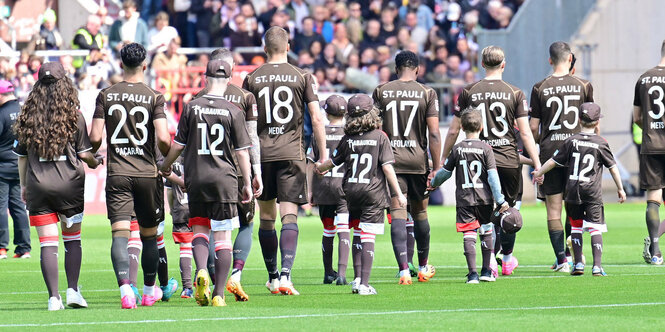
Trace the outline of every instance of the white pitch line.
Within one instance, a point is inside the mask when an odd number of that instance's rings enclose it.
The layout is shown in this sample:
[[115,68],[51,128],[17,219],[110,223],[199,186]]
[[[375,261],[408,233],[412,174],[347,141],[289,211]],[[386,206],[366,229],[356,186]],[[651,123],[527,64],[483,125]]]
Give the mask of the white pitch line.
[[353,316],[375,316],[388,315],[419,314],[471,312],[491,312],[547,310],[576,309],[609,308],[628,307],[665,305],[665,302],[648,302],[646,303],[625,303],[582,305],[556,306],[521,307],[489,308],[472,308],[419,310],[397,311],[365,312],[318,314],[283,315],[273,316],[254,316],[232,317],[220,317],[177,319],[149,320],[121,321],[70,322],[36,324],[32,323],[24,324],[1,324],[0,327],[41,327],[70,326],[75,325],[82,326],[86,325],[135,324],[168,323],[212,321],[239,321],[262,320],[290,319],[307,318],[319,318]]
[[[540,279],[563,278],[581,279],[585,277],[575,277],[562,273],[561,274],[538,276],[518,276],[500,277],[499,280],[524,279]],[[19,295],[42,294],[47,294],[46,290],[41,291],[13,292],[0,292],[0,296],[7,295]],[[609,274],[609,278],[615,277],[634,276],[644,276],[665,275],[665,273],[643,274],[645,273],[633,273],[629,274]],[[437,277],[433,280],[448,281],[453,281],[458,280],[461,282],[465,281],[465,277],[461,276],[459,277]],[[81,290],[82,293],[95,292],[119,292],[117,288],[112,289],[96,289],[91,290],[85,289]],[[387,284],[396,283],[397,279],[378,279],[376,280],[372,280],[372,283],[381,284]],[[264,284],[245,284],[245,287],[260,287]],[[320,284],[307,284],[307,286],[317,286]],[[64,294],[65,290],[61,290],[60,293]]]

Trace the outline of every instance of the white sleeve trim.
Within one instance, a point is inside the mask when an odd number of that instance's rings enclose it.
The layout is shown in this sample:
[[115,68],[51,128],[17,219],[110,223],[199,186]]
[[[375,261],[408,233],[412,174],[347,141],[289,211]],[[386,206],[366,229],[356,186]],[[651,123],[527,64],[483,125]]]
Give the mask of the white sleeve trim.
[[77,155],[79,153],[88,152],[86,151],[91,151],[92,149],[92,147],[79,151],[77,151]]
[[14,153],[16,156],[21,157],[27,157],[27,155],[23,155],[18,153],[14,151],[11,152]]
[[237,151],[242,150],[249,149],[253,146],[250,145],[248,146],[237,148],[234,150]]
[[393,159],[392,161],[388,161],[382,164],[382,166],[384,166],[390,164],[394,164],[395,162]]
[[182,143],[174,139],[173,142],[182,146],[186,146],[186,144],[184,143]]
[[552,159],[556,165],[557,164],[559,166],[563,167],[566,165],[561,164],[554,159],[552,157]]

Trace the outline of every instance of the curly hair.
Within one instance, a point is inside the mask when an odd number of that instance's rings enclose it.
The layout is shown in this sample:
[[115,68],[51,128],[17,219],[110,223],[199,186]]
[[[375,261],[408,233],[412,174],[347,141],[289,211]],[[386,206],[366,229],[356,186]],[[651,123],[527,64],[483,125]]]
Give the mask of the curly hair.
[[381,128],[382,124],[382,120],[379,116],[379,111],[377,108],[373,108],[372,110],[365,114],[361,116],[357,117],[352,117],[347,114],[346,119],[344,130],[346,135],[352,135],[357,134],[363,132],[367,132],[372,130]]
[[73,142],[77,127],[77,114],[80,105],[76,88],[69,78],[64,78],[47,84],[41,80],[36,82],[25,103],[14,126],[14,130],[18,141],[26,145],[29,150],[34,149],[40,157],[49,160],[63,153],[68,143]]

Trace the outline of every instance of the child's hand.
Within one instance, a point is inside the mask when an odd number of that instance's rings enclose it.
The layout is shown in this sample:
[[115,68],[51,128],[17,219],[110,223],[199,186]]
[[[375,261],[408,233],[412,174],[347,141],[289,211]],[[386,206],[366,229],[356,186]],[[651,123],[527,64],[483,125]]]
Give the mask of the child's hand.
[[619,203],[624,203],[626,200],[626,194],[624,190],[623,189],[619,189],[621,190],[618,190],[618,199]]
[[531,173],[533,178],[532,181],[535,185],[536,184],[542,185],[544,181],[544,177],[540,172],[539,170],[535,170]]
[[398,198],[399,206],[403,208],[406,208],[407,206],[407,200],[405,196],[400,192],[397,198]]
[[502,213],[508,210],[510,206],[509,206],[508,202],[504,201],[504,203],[500,206],[499,213]]

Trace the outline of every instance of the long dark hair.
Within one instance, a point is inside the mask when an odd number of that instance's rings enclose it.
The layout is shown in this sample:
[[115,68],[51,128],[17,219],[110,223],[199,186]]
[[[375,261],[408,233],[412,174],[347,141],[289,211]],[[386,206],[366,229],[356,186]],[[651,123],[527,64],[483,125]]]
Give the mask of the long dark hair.
[[26,145],[28,149],[34,149],[42,159],[51,160],[56,156],[62,154],[67,144],[74,141],[74,136],[77,130],[77,114],[79,107],[78,91],[68,77],[51,82],[37,81],[29,95],[14,126],[14,131],[17,137],[18,141]]

